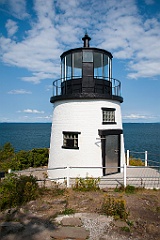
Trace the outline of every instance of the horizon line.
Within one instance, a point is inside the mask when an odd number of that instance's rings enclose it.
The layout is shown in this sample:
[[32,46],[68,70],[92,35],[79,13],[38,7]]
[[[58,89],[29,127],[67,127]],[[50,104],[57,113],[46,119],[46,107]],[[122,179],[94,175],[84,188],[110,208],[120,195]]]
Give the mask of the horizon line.
[[[32,123],[38,124],[38,123],[42,124],[46,123],[45,124],[49,123],[47,124],[52,124],[52,122],[0,122],[0,124],[8,123],[6,124],[10,123],[8,124],[13,123],[19,123],[17,124],[25,123],[28,124],[26,123],[30,124],[34,124]],[[122,122],[122,124],[128,123],[126,124],[130,123],[143,124],[141,123],[146,124],[160,123],[160,122]]]

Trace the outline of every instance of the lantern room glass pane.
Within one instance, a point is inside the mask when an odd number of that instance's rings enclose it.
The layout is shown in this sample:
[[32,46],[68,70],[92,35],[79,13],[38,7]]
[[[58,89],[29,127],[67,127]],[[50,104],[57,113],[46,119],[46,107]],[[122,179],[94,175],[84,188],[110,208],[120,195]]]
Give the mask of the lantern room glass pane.
[[64,57],[61,62],[61,76],[63,82],[65,78],[65,64]]
[[74,79],[75,78],[82,78],[82,52],[75,52],[77,53],[73,53],[72,56],[72,66],[73,70],[72,68],[73,72],[72,70],[73,74],[72,73]]
[[93,62],[93,53],[90,51],[83,51],[83,62]]
[[71,78],[72,74],[71,61],[71,54],[68,54],[66,57],[66,75],[67,79]]
[[109,68],[108,67],[109,59],[107,55],[104,55],[104,78],[107,78],[108,80],[109,75],[108,70]]
[[102,79],[103,77],[103,54],[98,52],[94,52],[94,76],[95,78],[99,78]]

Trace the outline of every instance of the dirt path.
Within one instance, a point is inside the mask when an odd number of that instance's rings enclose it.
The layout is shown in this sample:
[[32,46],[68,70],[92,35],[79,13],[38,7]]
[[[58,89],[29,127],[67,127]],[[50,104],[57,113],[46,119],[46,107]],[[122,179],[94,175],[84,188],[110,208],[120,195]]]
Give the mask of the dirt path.
[[[57,228],[62,227],[63,231],[66,229],[62,222],[59,221],[56,217],[63,213],[72,213],[69,217],[79,218],[83,225],[77,227],[90,231],[89,240],[103,240],[107,239],[118,240],[127,240],[131,239],[138,240],[160,240],[160,191],[148,190],[143,190],[133,194],[128,194],[116,192],[110,189],[104,191],[84,192],[79,192],[71,190],[64,191],[61,189],[49,189],[43,193],[39,199],[32,201],[20,208],[10,209],[0,213],[0,235],[0,240],[33,240],[70,239],[68,238],[55,238],[54,234]],[[104,199],[109,196],[123,199],[126,203],[126,208],[129,213],[127,222],[119,220],[114,220],[103,215],[100,211]],[[76,227],[78,226],[71,226],[67,225],[68,229],[71,227]],[[65,214],[62,218],[66,218]],[[83,238],[75,238],[79,240]],[[92,237],[96,235],[96,238]]]

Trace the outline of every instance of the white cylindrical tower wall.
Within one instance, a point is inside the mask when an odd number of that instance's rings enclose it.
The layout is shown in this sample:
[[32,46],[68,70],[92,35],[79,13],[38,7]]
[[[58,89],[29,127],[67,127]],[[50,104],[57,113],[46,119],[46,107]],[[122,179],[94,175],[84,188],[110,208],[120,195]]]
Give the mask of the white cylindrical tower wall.
[[[71,167],[76,167],[69,170],[71,177],[84,177],[88,176],[99,177],[103,175],[102,166],[102,157],[101,140],[98,134],[98,129],[106,129],[122,129],[121,109],[119,101],[107,100],[101,100],[95,99],[93,100],[78,99],[74,100],[63,100],[54,102],[54,107],[51,138],[50,145],[50,150],[49,163],[48,168]],[[63,144],[63,131],[70,132],[79,132],[78,137],[78,145],[79,149],[68,149],[62,148]],[[115,124],[107,124],[103,125],[102,114],[102,108],[111,108],[115,109]],[[66,170],[62,169],[60,170],[49,170],[48,173],[50,179],[55,179],[57,178],[62,179],[66,177]],[[120,164],[122,167],[125,160],[124,151],[124,147],[123,134],[121,134],[121,146],[120,148],[121,154]]]

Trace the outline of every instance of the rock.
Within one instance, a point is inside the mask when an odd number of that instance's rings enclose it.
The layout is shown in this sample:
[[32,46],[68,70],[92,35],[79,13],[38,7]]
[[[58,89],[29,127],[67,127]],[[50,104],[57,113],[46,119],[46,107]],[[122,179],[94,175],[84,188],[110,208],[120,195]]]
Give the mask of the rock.
[[17,222],[4,222],[0,224],[0,232],[11,232],[13,233],[21,231],[25,228],[24,227],[21,223]]
[[59,199],[55,199],[51,201],[50,200],[50,204],[66,204],[66,200],[63,198],[57,198]]
[[76,227],[81,226],[82,226],[82,222],[81,222],[80,218],[72,217],[68,218],[67,216],[67,218],[63,218],[61,222],[62,225],[65,226],[78,226]]
[[65,239],[70,238],[72,239],[83,240],[89,237],[89,230],[88,232],[85,228],[81,227],[80,228],[78,227],[61,227],[51,233],[51,237],[57,239]]
[[125,222],[120,220],[116,220],[114,223],[115,226],[118,227],[123,228],[124,227],[128,227],[128,224]]
[[42,205],[39,209],[39,210],[43,210],[43,211],[51,209],[49,208],[51,207],[47,204]]
[[25,209],[21,207],[19,210],[19,211],[21,214],[25,214]]
[[17,212],[17,208],[10,208],[12,209],[8,209],[3,212],[6,214],[12,215],[15,214]]
[[150,223],[152,224],[148,224],[146,227],[146,230],[148,234],[150,234],[154,235],[159,234],[159,230],[158,226],[155,226],[157,225]]

